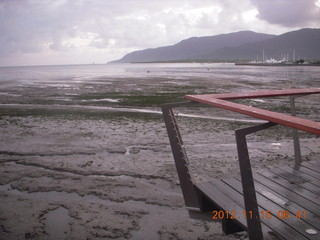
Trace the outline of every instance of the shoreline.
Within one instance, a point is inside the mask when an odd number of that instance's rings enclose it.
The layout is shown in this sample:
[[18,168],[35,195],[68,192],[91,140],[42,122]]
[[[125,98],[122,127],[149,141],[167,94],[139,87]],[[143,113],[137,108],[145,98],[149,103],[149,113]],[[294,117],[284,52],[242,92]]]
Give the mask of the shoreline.
[[[70,69],[63,67],[53,68],[58,75],[39,69],[11,75],[2,75],[0,102],[0,215],[0,236],[6,240],[25,239],[52,239],[55,233],[66,240],[77,239],[126,239],[135,240],[146,239],[165,240],[169,239],[184,240],[231,240],[248,239],[245,232],[226,236],[222,231],[220,222],[195,220],[190,218],[185,207],[164,122],[160,110],[160,104],[183,100],[185,94],[225,93],[229,92],[279,89],[291,87],[298,88],[320,87],[318,68],[309,68],[302,71],[299,67],[284,71],[278,68],[273,69],[237,67],[228,64],[210,69],[205,65],[193,69],[188,66],[178,66],[169,69],[157,68],[147,73],[148,67],[134,66],[122,69],[116,78],[113,71],[105,69],[97,74],[95,67],[83,70],[81,66]],[[237,175],[239,170],[234,131],[239,128],[254,125],[257,120],[199,104],[175,109],[179,126],[194,175],[195,181],[200,182]],[[260,134],[252,135],[248,139],[252,168],[259,170],[294,165],[291,130],[276,126]],[[297,112],[306,118],[319,119],[319,99],[312,95],[296,99]],[[289,98],[284,98],[246,100],[245,104],[281,112],[288,112]],[[320,150],[318,139],[307,134],[300,134],[302,151],[305,161],[318,159]],[[57,221],[64,225],[55,225]],[[60,70],[65,74],[60,76]]]
[[313,67],[311,66],[315,67],[314,66],[320,67],[320,64],[289,64],[273,63],[235,63],[236,67],[237,65],[242,66],[268,66],[285,67],[297,67],[304,66],[302,67],[306,66]]
[[[1,171],[0,179],[1,211],[5,221],[1,222],[4,236],[8,239],[16,239],[26,236],[35,239],[51,239],[55,220],[67,222],[63,227],[66,239],[82,239],[96,237],[103,239],[128,239],[137,240],[143,238],[165,240],[176,235],[176,239],[214,239],[225,240],[246,239],[246,232],[226,236],[222,231],[220,222],[208,222],[190,219],[185,208],[170,148],[162,119],[157,117],[152,120],[136,119],[125,116],[116,119],[66,118],[51,116],[38,116],[18,117],[1,117],[0,124],[6,139],[6,145],[1,147],[0,155]],[[179,114],[178,119],[196,181],[201,182],[216,178],[237,175],[239,170],[233,129],[240,126],[232,122],[183,117]],[[280,128],[275,128],[264,135],[251,138],[248,144],[251,151],[253,168],[260,170],[288,165],[293,165],[293,148],[290,135]],[[305,136],[300,139],[306,160],[318,158],[315,150],[320,148],[314,138]],[[59,227],[56,231],[62,234]]]

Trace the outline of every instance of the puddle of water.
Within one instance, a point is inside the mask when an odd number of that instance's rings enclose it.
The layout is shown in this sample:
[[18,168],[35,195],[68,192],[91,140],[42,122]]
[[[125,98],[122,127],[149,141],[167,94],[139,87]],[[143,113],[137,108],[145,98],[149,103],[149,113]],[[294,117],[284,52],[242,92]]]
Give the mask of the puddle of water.
[[281,143],[272,143],[272,146],[281,146]]
[[22,95],[13,94],[5,92],[0,92],[0,95],[6,96],[19,97]]
[[206,116],[201,115],[187,114],[180,113],[175,115],[186,117],[194,118],[198,118],[206,119],[219,120],[226,121],[237,122],[254,123],[266,123],[266,121],[262,120],[251,119],[247,119],[229,118],[224,117]]
[[[15,108],[32,109],[36,108],[63,109],[77,109],[100,110],[104,110],[124,112],[131,112],[146,113],[157,114],[162,115],[162,112],[157,110],[144,109],[128,108],[117,108],[102,106],[93,106],[71,105],[50,105],[48,108],[48,105],[34,104],[0,104],[0,107],[11,107]],[[175,114],[178,116],[194,118],[207,119],[218,120],[235,122],[256,123],[264,123],[267,121],[256,119],[247,119],[231,118],[215,116],[208,116],[191,114],[177,113]],[[107,101],[106,99],[102,99],[103,101]],[[118,99],[113,99],[116,100]]]
[[262,103],[264,103],[266,101],[262,99],[251,99],[251,101]]
[[48,240],[55,240],[59,239],[61,240],[66,239],[67,236],[70,232],[70,225],[71,219],[68,214],[68,210],[63,207],[60,207],[56,209],[47,213],[46,216],[45,226],[45,230],[48,235]]
[[105,202],[108,200],[104,200],[92,195],[80,196],[80,195],[76,193],[60,192],[55,191],[43,192],[32,192],[20,191],[16,189],[12,189],[11,184],[8,184],[4,185],[0,185],[0,191],[3,191],[4,193],[20,197],[34,200],[38,200],[54,202],[59,202],[66,201],[70,202],[81,201],[98,202],[100,203]]
[[103,99],[94,99],[86,100],[82,100],[82,102],[107,102],[116,103],[120,101],[119,99],[105,98]]

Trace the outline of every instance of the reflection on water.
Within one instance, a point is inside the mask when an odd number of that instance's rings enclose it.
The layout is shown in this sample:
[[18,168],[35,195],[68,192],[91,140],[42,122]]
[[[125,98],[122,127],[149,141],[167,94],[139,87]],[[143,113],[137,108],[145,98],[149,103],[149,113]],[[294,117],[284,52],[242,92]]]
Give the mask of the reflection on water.
[[[183,101],[182,95],[191,94],[216,93],[279,89],[290,88],[301,88],[320,87],[320,67],[310,66],[286,66],[282,67],[248,66],[238,66],[228,63],[158,63],[156,64],[116,64],[94,65],[46,66],[20,67],[0,67],[0,105],[18,104],[22,109],[28,105],[44,105],[49,108],[62,105],[71,107],[77,105],[84,105],[93,108],[102,107],[121,107],[122,111],[136,111],[137,106],[148,112],[156,109],[144,109],[148,107],[158,107],[161,103],[177,101]],[[263,99],[256,99],[247,104],[263,104],[268,107],[269,103]],[[206,118],[207,112],[196,115],[187,116]],[[314,107],[317,100],[309,101],[309,106]],[[222,120],[222,116],[218,116],[218,112],[216,117]],[[281,111],[286,109],[275,109]]]
[[53,66],[12,67],[0,67],[0,86],[9,85],[35,85],[58,84],[65,85],[73,83],[89,82],[98,80],[105,79],[139,78],[166,78],[179,80],[194,78],[200,78],[210,80],[218,79],[220,80],[233,78],[236,80],[241,80],[265,82],[282,81],[289,81],[288,83],[293,86],[302,82],[311,84],[320,85],[320,67],[302,66],[275,67],[253,66],[235,66],[234,64],[226,63],[157,63],[152,64],[116,64],[94,65],[75,65]]
[[45,230],[48,235],[48,236],[47,240],[55,240],[59,239],[61,240],[66,239],[68,234],[70,231],[71,216],[70,218],[68,214],[69,211],[63,207],[60,207],[56,209],[52,211],[51,211],[45,215],[46,219],[45,226]]

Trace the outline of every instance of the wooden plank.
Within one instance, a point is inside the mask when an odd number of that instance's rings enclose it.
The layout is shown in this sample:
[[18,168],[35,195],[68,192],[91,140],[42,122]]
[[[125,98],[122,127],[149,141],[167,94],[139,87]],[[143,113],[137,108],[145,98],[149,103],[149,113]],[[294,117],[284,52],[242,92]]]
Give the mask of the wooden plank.
[[272,169],[269,171],[279,176],[280,177],[284,178],[289,181],[289,182],[300,186],[315,194],[320,195],[320,187],[317,185],[312,183],[309,179],[301,177],[301,176],[302,175],[298,176],[291,172],[288,172],[282,169]]
[[[276,233],[282,237],[286,239],[307,239],[296,230],[292,228],[280,220],[276,218],[270,219],[271,221],[266,222],[262,222],[263,224],[262,223],[263,232],[266,233],[265,228],[267,227],[266,226]],[[244,203],[243,196],[241,192],[234,188],[230,187],[222,182],[221,183],[214,185],[221,191],[223,191],[225,195],[237,202],[240,206],[244,208]],[[263,211],[264,209],[260,207],[259,206],[259,211]],[[242,189],[240,186],[238,189]],[[237,215],[241,215],[243,214],[239,214]],[[243,217],[242,215],[241,218]]]
[[[244,92],[231,93],[219,94],[209,94],[199,95],[202,96],[206,96],[209,98],[216,98],[226,100],[240,99],[249,98],[259,98],[272,97],[283,96],[302,95],[315,94],[320,93],[320,88],[310,88],[308,89],[295,89],[275,90],[264,91]],[[195,96],[200,96],[198,95],[192,95]]]
[[285,171],[290,172],[295,174],[295,176],[302,177],[305,179],[311,180],[310,181],[311,183],[315,185],[320,186],[320,179],[318,179],[313,175],[307,174],[303,172],[299,171],[301,170],[296,170],[288,166],[284,166],[286,167],[282,167],[280,168],[284,170]]
[[265,176],[258,173],[254,173],[254,179],[262,185],[273,191],[274,191],[278,193],[282,196],[286,198],[290,199],[290,201],[297,204],[298,205],[314,214],[319,214],[319,204],[312,201],[299,194],[293,189],[292,188],[294,185],[289,188],[282,186],[279,182],[275,181],[272,180]]
[[[319,228],[320,224],[320,218],[306,209],[301,207],[301,206],[292,201],[291,202],[291,198],[280,195],[280,194],[256,181],[255,180],[255,185],[256,191],[257,193],[266,197],[271,201],[285,209],[293,213],[298,213],[300,210],[300,213],[307,210],[306,217],[301,219],[316,228]],[[236,177],[236,179],[240,181],[240,177]],[[259,200],[259,204],[261,205],[261,203]]]
[[297,177],[308,180],[310,184],[311,184],[317,188],[314,189],[319,189],[320,191],[320,179],[318,179],[310,175],[308,175],[300,171],[295,170],[289,167],[283,167],[280,169],[286,172],[290,173]]
[[306,167],[302,165],[299,167],[299,171],[303,173],[308,174],[313,177],[319,179],[320,179],[320,176],[316,173],[318,172],[313,171],[313,170]]
[[[234,211],[242,212],[245,210],[244,209],[240,207],[240,206],[229,198],[224,195],[224,193],[215,188],[213,185],[206,182],[206,183],[195,184],[195,189],[198,190],[201,195],[212,203],[218,209],[223,211],[227,209],[234,209]],[[245,220],[246,219],[237,219],[235,220],[223,218],[224,219],[221,219],[222,224],[222,228],[223,230],[226,234],[241,231],[246,231],[247,229],[247,224]],[[217,180],[215,181],[219,181],[221,180]]]
[[[214,188],[220,191],[221,192],[231,200],[236,203],[239,208],[237,209],[232,208],[232,206],[227,206],[229,207],[224,209],[229,211],[233,211],[238,214],[237,215],[237,221],[241,221],[245,223],[247,227],[247,222],[245,218],[244,217],[245,210],[244,205],[244,200],[242,195],[237,193],[234,189],[230,188],[225,184],[221,181],[212,181],[208,182],[208,186],[210,186],[210,190]],[[279,235],[275,233],[267,226],[263,223],[261,224],[262,230],[265,236],[265,234],[270,234],[278,236],[281,240],[282,237]]]
[[279,168],[274,168],[276,169],[270,169],[269,171],[279,176],[280,177],[284,178],[290,182],[291,183],[293,183],[299,185],[310,182],[310,180],[306,179],[300,178],[289,172],[287,172]]
[[260,174],[266,177],[280,185],[294,192],[294,193],[299,195],[317,204],[319,201],[320,200],[318,195],[313,193],[302,187],[293,183],[292,183],[286,179],[279,176],[270,172],[261,172]]
[[308,162],[303,162],[302,165],[314,171],[314,173],[315,171],[317,175],[320,175],[320,166],[317,166],[312,164]]
[[188,95],[184,98],[194,101],[225,109],[261,119],[275,123],[301,130],[318,135],[320,135],[320,122],[317,122],[288,115],[282,113],[274,112],[267,110],[261,109],[254,107],[219,99],[213,98],[208,98],[202,95]]
[[309,161],[309,163],[313,165],[320,166],[320,161]]
[[[285,204],[279,205],[272,201],[272,197],[269,199],[271,195],[269,191],[268,194],[258,194],[257,197],[260,208],[260,213],[261,219],[265,224],[271,228],[274,226],[277,227],[272,230],[279,232],[283,232],[283,228],[288,229],[288,225],[297,231],[306,238],[309,239],[318,240],[320,235],[311,235],[307,234],[305,230],[309,228],[312,228],[320,231],[320,225],[315,226],[310,224],[299,218],[296,218],[296,211],[292,211],[290,214],[291,217],[286,218],[282,218],[282,213],[285,211],[290,211]],[[241,189],[241,181],[235,178],[233,179],[228,179],[224,180],[227,184],[240,193],[239,189]],[[269,219],[265,217],[266,211],[270,211],[272,217]],[[270,223],[273,221],[275,223]],[[320,224],[320,221],[317,222]]]
[[[195,185],[195,188],[216,206],[224,210],[230,209],[234,209],[234,211],[241,212],[245,211],[244,210],[242,206],[241,208],[238,204],[228,197],[225,194],[215,187],[215,181],[210,181],[212,182],[208,182],[200,183]],[[237,219],[237,222],[244,228],[242,229],[247,229],[247,224],[245,220],[243,219]],[[221,180],[215,180],[218,182]]]

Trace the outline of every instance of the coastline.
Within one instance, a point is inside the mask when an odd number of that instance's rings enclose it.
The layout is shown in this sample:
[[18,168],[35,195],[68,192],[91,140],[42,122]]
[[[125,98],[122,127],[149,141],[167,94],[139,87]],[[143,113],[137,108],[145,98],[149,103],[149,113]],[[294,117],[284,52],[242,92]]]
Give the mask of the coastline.
[[320,64],[290,64],[274,63],[235,63],[235,65],[244,66],[270,66],[274,67],[272,66],[281,67],[301,67],[299,66],[305,67],[303,66],[312,67],[316,67],[314,66],[320,67]]
[[[48,75],[47,80],[30,81],[3,82],[0,97],[0,127],[2,133],[0,139],[0,214],[0,236],[6,240],[17,239],[156,239],[164,240],[169,239],[212,239],[225,240],[246,239],[246,233],[225,235],[222,231],[220,222],[191,220],[185,207],[169,143],[159,105],[165,102],[183,101],[183,95],[219,92],[250,91],[261,89],[287,88],[289,84],[293,87],[319,86],[318,67],[307,71],[296,70],[294,77],[276,68],[270,73],[263,68],[250,71],[245,68],[230,66],[214,66],[208,71],[208,66],[197,66],[189,75],[185,75],[187,68],[166,69],[158,75],[157,70],[139,65],[124,74],[132,73],[131,77],[121,75],[117,78],[103,75],[88,78],[87,70],[81,75],[72,72],[60,77]],[[199,105],[176,110],[180,128],[194,174],[195,180],[200,182],[238,174],[239,169],[235,141],[234,130],[243,126],[251,126],[256,119],[244,119],[237,114]],[[294,165],[291,130],[276,127],[263,133],[252,136],[248,139],[252,166],[258,170]],[[297,99],[298,113],[312,119],[318,119],[319,106],[317,97],[312,95]],[[304,161],[318,159],[320,150],[318,139],[307,134],[301,134],[301,143]],[[262,106],[277,111],[287,111],[288,99],[267,100],[260,99],[248,100],[251,106]],[[212,116],[211,119],[198,116]],[[92,71],[96,74],[96,66]]]

